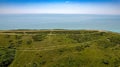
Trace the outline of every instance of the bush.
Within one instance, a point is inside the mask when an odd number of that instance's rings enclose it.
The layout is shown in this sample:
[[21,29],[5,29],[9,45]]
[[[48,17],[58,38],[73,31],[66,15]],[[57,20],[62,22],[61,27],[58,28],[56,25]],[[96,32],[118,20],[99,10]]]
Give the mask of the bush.
[[46,60],[44,60],[40,62],[41,65],[45,65],[46,64]]
[[109,38],[108,38],[112,43],[116,44],[120,44],[120,35],[116,35],[118,36],[113,36]]
[[23,37],[21,36],[16,35],[15,38],[17,39],[21,39]]
[[108,65],[109,63],[109,61],[104,59],[102,61],[103,64]]
[[38,64],[34,63],[33,62],[32,67],[37,67],[37,65]]
[[43,34],[38,34],[40,35],[36,35],[32,36],[33,40],[36,41],[41,41],[45,39],[45,35]]
[[81,46],[77,46],[74,48],[78,51],[81,51],[85,48],[79,47]]
[[29,45],[32,44],[32,40],[28,40],[26,43]]
[[10,65],[11,63],[14,59],[15,53],[15,49],[5,48],[0,48],[0,67],[8,67],[9,63]]
[[16,43],[18,44],[22,44],[22,40],[20,40]]
[[5,35],[5,38],[10,38],[10,35]]
[[14,43],[10,43],[8,47],[9,48],[14,48],[15,47]]

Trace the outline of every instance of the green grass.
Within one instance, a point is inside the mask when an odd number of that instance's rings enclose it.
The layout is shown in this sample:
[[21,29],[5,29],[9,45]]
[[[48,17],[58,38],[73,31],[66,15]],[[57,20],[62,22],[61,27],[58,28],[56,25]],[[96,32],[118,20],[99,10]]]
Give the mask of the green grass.
[[16,30],[12,31],[1,31],[0,34],[0,67],[119,67],[120,65],[120,34],[118,33],[109,32],[105,31],[87,30],[34,30]]

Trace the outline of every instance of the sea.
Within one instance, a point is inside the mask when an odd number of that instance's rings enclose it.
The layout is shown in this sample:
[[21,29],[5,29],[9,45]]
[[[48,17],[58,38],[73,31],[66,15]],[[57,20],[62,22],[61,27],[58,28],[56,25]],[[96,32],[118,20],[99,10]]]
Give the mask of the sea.
[[120,15],[104,15],[88,14],[0,14],[0,30],[8,30],[25,29],[34,29],[38,30],[43,29],[62,29],[79,30],[103,30],[107,31],[118,32],[120,33]]

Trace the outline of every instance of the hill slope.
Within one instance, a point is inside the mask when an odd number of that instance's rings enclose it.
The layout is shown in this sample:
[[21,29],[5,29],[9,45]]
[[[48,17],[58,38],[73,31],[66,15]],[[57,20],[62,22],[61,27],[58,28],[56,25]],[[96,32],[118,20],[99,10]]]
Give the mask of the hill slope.
[[35,30],[37,31],[31,30],[12,30],[10,31],[1,31],[0,34],[0,67],[119,67],[120,65],[120,34],[118,33],[109,32],[103,31],[99,31],[81,30]]

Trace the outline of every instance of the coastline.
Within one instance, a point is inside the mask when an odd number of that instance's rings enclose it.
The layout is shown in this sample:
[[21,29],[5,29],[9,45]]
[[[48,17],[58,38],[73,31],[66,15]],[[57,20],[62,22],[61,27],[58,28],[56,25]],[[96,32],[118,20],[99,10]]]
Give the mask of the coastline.
[[0,32],[15,31],[19,31],[17,32],[26,31],[30,32],[37,31],[52,31],[50,30],[55,31],[94,31],[105,32],[109,32],[120,33],[120,32],[111,31],[107,30],[102,30],[90,29],[7,29],[9,30],[5,29],[7,30],[0,30]]

